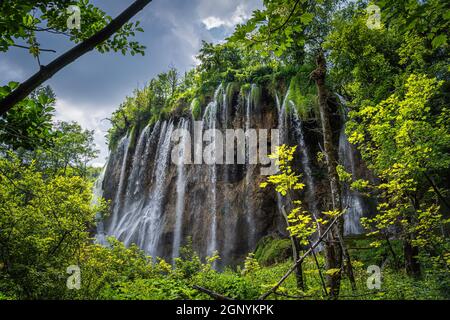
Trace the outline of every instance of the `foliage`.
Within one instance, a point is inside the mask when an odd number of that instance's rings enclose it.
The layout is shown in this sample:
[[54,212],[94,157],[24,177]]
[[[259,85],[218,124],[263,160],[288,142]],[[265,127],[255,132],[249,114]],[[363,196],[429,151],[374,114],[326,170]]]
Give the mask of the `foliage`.
[[349,123],[350,141],[359,145],[361,151],[369,166],[384,181],[375,188],[381,192],[380,198],[385,200],[379,204],[379,214],[366,222],[375,224],[376,230],[382,230],[386,233],[394,225],[401,228],[405,234],[414,234],[413,244],[423,248],[428,244],[433,246],[442,242],[443,238],[436,234],[440,226],[445,223],[439,211],[439,200],[431,187],[424,189],[423,186],[427,184],[427,177],[430,173],[448,169],[450,162],[450,158],[447,151],[450,144],[450,135],[446,118],[443,114],[434,115],[428,102],[436,92],[440,84],[434,79],[430,79],[422,75],[411,75],[405,85],[406,92],[401,96],[395,94],[380,103],[376,107],[370,106],[362,107],[358,112],[354,112],[351,117],[358,120]]
[[0,158],[0,178],[1,182],[0,195],[2,202],[0,209],[0,243],[1,251],[0,262],[2,266],[0,273],[2,290],[12,291],[19,298],[56,298],[60,296],[66,284],[60,280],[66,268],[74,262],[81,245],[87,242],[89,238],[88,228],[93,225],[96,212],[104,210],[104,205],[101,201],[98,206],[91,206],[92,195],[91,190],[92,186],[80,177],[70,177],[58,176],[46,179],[41,172],[37,171],[33,163],[24,167],[14,154],[10,153],[7,158]]
[[141,279],[137,279],[133,281],[120,283],[115,289],[107,288],[102,294],[102,298],[109,300],[181,300],[194,299],[199,293],[184,282],[171,278],[167,278],[159,277],[161,278]]
[[84,177],[88,176],[88,163],[98,155],[98,151],[95,147],[93,135],[95,131],[83,130],[80,125],[75,122],[70,123],[59,121],[54,126],[52,143],[51,148],[41,149],[40,147],[35,153],[36,160],[42,170],[52,170],[63,175],[75,174]]
[[309,244],[308,240],[314,233],[318,231],[318,226],[326,224],[342,213],[338,211],[321,212],[323,217],[316,217],[311,213],[303,209],[302,201],[298,200],[293,200],[291,193],[296,190],[302,190],[305,185],[300,182],[301,176],[296,174],[293,170],[291,164],[294,158],[293,155],[296,150],[297,146],[289,147],[285,145],[277,147],[276,152],[268,157],[276,160],[276,164],[279,169],[279,173],[268,177],[266,181],[260,184],[260,188],[265,188],[269,185],[273,185],[276,191],[282,195],[287,197],[293,207],[287,217],[289,223],[288,230],[290,234],[298,239],[300,244],[306,246]]
[[296,150],[297,146],[289,147],[285,145],[281,145],[283,146],[278,146],[275,153],[269,156],[272,159],[276,159],[276,164],[278,167],[280,173],[268,177],[266,182],[262,182],[260,185],[261,189],[267,187],[269,184],[275,186],[275,190],[285,197],[290,190],[299,190],[303,189],[305,185],[300,182],[301,175],[296,175],[292,169],[290,164],[293,160],[293,155]]
[[312,70],[308,70],[308,66],[305,66],[305,71],[301,72],[291,79],[289,89],[289,95],[288,99],[293,103],[295,108],[297,112],[301,118],[306,119],[311,115],[316,116],[317,114],[317,93],[315,87],[309,82],[305,81]]
[[431,43],[433,48],[445,47],[448,46],[448,28],[450,24],[450,5],[445,2],[434,0],[419,2],[411,0],[407,0],[400,3],[383,0],[377,2],[385,13],[384,20],[388,23],[394,20],[400,32],[408,34],[424,34],[427,42]]
[[[38,57],[41,52],[41,48],[38,39],[38,33],[47,32],[68,36],[72,42],[77,43],[84,41],[105,27],[112,19],[111,17],[87,0],[44,0],[36,1],[32,0],[14,1],[9,0],[0,2],[0,51],[6,52],[11,46],[22,45],[15,42],[22,39],[27,45],[28,49],[33,56]],[[99,52],[120,51],[125,55],[128,51],[134,56],[136,53],[143,54],[145,47],[134,41],[128,40],[138,32],[144,31],[139,26],[139,22],[134,23],[127,23],[112,37],[98,46],[97,49]],[[70,5],[77,5],[82,13],[82,22],[79,29],[74,28],[69,29],[67,22],[71,14],[66,10]]]
[[[55,96],[50,87],[39,88],[31,97],[23,100],[4,116],[0,117],[0,143],[12,148],[17,149],[33,150],[39,146],[43,147],[50,144],[52,137],[52,119],[54,111]],[[0,87],[0,99],[7,95],[17,87],[18,83],[12,82],[6,86]]]
[[257,259],[258,263],[264,266],[272,265],[286,260],[286,259],[292,255],[291,243],[289,239],[279,239],[270,237],[266,237],[261,240],[256,248],[254,257]]

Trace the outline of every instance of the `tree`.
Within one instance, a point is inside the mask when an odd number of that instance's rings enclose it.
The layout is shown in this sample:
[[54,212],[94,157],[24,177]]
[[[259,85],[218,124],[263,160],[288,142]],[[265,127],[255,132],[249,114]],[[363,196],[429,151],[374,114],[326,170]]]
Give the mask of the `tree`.
[[96,157],[99,151],[95,148],[94,137],[93,138],[94,131],[83,130],[79,124],[75,122],[67,122],[59,121],[54,125],[53,134],[54,136],[51,143],[51,147],[37,149],[33,155],[36,159],[37,163],[42,171],[47,170],[55,174],[64,175],[76,175],[86,178],[88,173],[88,163]]
[[[50,87],[43,87],[33,92],[31,96],[18,103],[13,110],[0,118],[0,142],[6,148],[15,150],[22,149],[26,151],[32,151],[39,147],[43,147],[48,146],[53,138],[52,133],[52,123],[55,101],[55,95]],[[0,87],[0,99],[18,87],[18,83],[10,83],[10,86]]]
[[[88,52],[96,48],[101,52],[112,50],[121,51],[124,55],[128,50],[133,55],[137,53],[143,54],[143,47],[133,41],[129,42],[127,38],[134,35],[136,31],[143,31],[139,26],[138,21],[134,24],[128,22],[131,18],[149,4],[152,0],[137,0],[113,20],[88,2],[80,0],[76,3],[86,16],[86,23],[83,23],[81,29],[69,29],[66,22],[70,18],[66,13],[66,9],[69,4],[73,4],[73,1],[63,0],[58,1],[52,0],[44,0],[40,1],[3,1],[0,5],[0,31],[0,51],[6,51],[12,46],[18,46],[13,39],[22,39],[28,41],[30,53],[37,57],[42,50],[36,39],[36,32],[52,32],[60,34],[68,34],[72,42],[80,43],[45,66],[40,66],[40,70],[0,100],[0,115],[4,114],[19,102],[27,97],[30,93],[63,68]],[[32,15],[33,11],[40,11],[41,15],[38,19]],[[46,27],[40,27],[41,23],[46,23]],[[109,37],[116,35],[111,39]]]
[[404,95],[396,93],[375,106],[367,105],[352,113],[348,129],[351,142],[358,145],[367,164],[381,180],[381,184],[375,186],[379,197],[379,214],[371,219],[366,219],[366,224],[375,230],[375,234],[380,233],[387,235],[393,232],[400,234],[404,242],[405,267],[409,274],[418,276],[422,273],[418,260],[419,248],[426,249],[437,254],[443,254],[436,249],[444,242],[439,228],[446,223],[440,211],[440,204],[446,206],[446,200],[434,182],[434,174],[447,171],[450,166],[450,157],[448,153],[450,142],[449,122],[447,107],[437,114],[433,114],[430,104],[431,98],[438,93],[438,89],[443,84],[435,79],[430,79],[423,75],[411,75],[406,82]]
[[[442,8],[448,5],[438,1],[403,1],[399,2],[379,1],[383,25],[378,29],[367,29],[364,4],[349,7],[335,17],[333,31],[327,39],[326,47],[331,51],[330,60],[333,66],[331,77],[336,90],[348,100],[349,115],[348,134],[352,135],[352,141],[361,152],[365,162],[381,182],[369,188],[379,202],[379,215],[367,221],[365,225],[384,237],[400,237],[404,243],[405,267],[409,274],[417,276],[421,274],[420,256],[441,254],[442,246],[436,237],[436,228],[439,224],[442,232],[445,228],[445,220],[439,215],[448,216],[448,187],[446,162],[448,157],[448,132],[442,125],[447,122],[448,88],[448,45],[443,27],[448,24],[448,14]],[[355,183],[365,188],[371,184],[367,181]],[[416,237],[424,237],[429,240],[419,241]],[[433,28],[428,21],[434,21]]]
[[[320,265],[317,260],[310,239],[313,234],[318,233],[321,237],[321,229],[325,230],[324,226],[331,220],[328,220],[341,214],[338,210],[326,212],[323,212],[323,216],[327,219],[317,218],[311,213],[305,210],[301,200],[295,200],[293,193],[297,190],[302,190],[305,186],[301,181],[301,175],[294,172],[291,166],[297,146],[291,147],[283,145],[277,148],[276,153],[269,157],[276,159],[276,163],[279,169],[279,173],[268,177],[267,181],[260,184],[260,187],[264,188],[270,185],[274,186],[276,191],[283,197],[287,197],[290,208],[288,213],[283,205],[281,209],[287,225],[287,229],[290,235],[292,246],[294,263],[296,264],[296,275],[299,288],[305,291],[301,262],[297,263],[300,258],[300,252],[301,246],[305,247],[309,247],[314,256],[316,264],[322,282],[324,294],[328,294],[326,285],[324,283]],[[340,271],[340,269],[333,269],[329,268],[326,273],[332,276]]]
[[61,281],[61,276],[65,276],[67,267],[76,263],[80,250],[89,240],[89,230],[94,224],[96,212],[105,212],[105,204],[101,200],[97,206],[91,205],[92,197],[91,188],[93,186],[80,177],[69,177],[59,176],[47,178],[32,165],[23,165],[19,159],[10,153],[8,157],[0,158],[0,197],[2,201],[0,208],[0,279],[0,291],[14,292],[17,297],[30,299],[49,298],[57,299],[63,296],[66,286],[65,281]]

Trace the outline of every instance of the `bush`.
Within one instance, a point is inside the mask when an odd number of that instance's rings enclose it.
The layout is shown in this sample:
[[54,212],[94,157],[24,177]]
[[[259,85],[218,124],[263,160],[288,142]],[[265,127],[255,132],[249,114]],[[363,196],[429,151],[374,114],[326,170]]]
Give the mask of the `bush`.
[[285,261],[287,259],[291,256],[292,252],[291,243],[289,239],[284,239],[276,238],[270,237],[263,238],[258,245],[255,253],[255,257],[261,265],[266,266]]
[[100,295],[102,299],[115,300],[165,300],[194,299],[199,296],[199,293],[191,287],[185,282],[173,278],[159,277],[160,278],[143,279],[139,279],[129,282],[122,282],[113,287],[109,286],[102,291]]

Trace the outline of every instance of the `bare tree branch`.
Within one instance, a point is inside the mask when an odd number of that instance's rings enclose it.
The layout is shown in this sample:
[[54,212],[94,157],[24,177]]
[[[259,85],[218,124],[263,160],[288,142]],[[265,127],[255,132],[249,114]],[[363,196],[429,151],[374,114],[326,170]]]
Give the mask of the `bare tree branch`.
[[235,300],[231,298],[212,291],[210,290],[197,285],[193,285],[193,288],[199,291],[209,295],[210,296],[217,300]]
[[[15,44],[14,44],[11,46],[19,48],[28,49],[28,50],[32,48],[31,47]],[[39,51],[45,52],[49,52],[56,53],[56,50],[50,49],[45,49],[39,48]]]

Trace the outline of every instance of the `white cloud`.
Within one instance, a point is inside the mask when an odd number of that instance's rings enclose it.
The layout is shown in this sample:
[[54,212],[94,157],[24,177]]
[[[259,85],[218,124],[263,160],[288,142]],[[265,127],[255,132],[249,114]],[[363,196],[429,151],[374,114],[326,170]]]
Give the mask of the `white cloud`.
[[226,22],[219,18],[217,17],[211,16],[202,20],[202,22],[205,26],[207,30],[209,30],[215,28],[220,27],[226,24]]
[[203,19],[202,18],[202,22],[208,31],[214,28],[225,27],[228,29],[233,29],[237,24],[241,24],[248,20],[253,9],[248,6],[243,4],[239,4],[236,8],[232,14],[224,17],[213,16],[209,16]]

